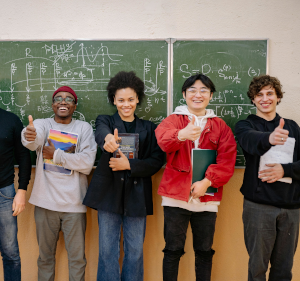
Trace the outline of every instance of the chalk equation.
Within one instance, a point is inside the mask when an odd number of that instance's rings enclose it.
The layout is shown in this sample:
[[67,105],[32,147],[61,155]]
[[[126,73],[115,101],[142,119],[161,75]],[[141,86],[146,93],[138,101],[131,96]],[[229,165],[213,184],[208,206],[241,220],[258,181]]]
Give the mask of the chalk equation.
[[[95,126],[94,121],[98,114],[113,114],[115,109],[109,105],[106,92],[106,87],[110,78],[120,71],[135,71],[145,84],[145,100],[142,105],[138,107],[137,114],[141,115],[145,114],[147,120],[151,117],[156,120],[166,117],[168,67],[167,66],[167,46],[164,51],[157,52],[155,42],[152,53],[144,48],[140,42],[116,42],[110,41],[106,42],[92,41],[61,41],[57,42],[12,42],[8,44],[2,42],[2,52],[0,49],[0,108],[16,113],[26,125],[28,115],[34,115],[38,118],[44,118],[52,116],[52,93],[62,85],[67,85],[73,88],[78,96],[78,102],[77,109],[74,114],[74,119],[84,120]],[[153,108],[159,109],[157,115]],[[137,49],[141,44],[141,50]]]

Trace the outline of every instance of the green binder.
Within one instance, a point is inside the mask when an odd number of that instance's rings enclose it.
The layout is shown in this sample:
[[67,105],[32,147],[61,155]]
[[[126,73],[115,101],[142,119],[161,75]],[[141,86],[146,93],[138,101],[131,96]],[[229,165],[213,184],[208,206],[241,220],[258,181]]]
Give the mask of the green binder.
[[[205,173],[210,164],[216,164],[216,152],[215,150],[201,149],[192,149],[192,170],[193,174],[192,179],[192,183],[199,181],[205,178]],[[214,193],[218,191],[218,189],[210,186],[207,190],[206,193]]]

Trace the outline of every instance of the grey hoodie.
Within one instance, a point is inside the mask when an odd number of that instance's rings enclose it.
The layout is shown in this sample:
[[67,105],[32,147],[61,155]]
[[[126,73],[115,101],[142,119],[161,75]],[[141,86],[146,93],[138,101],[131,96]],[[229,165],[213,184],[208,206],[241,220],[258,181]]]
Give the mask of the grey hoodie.
[[[92,126],[86,122],[76,120],[72,120],[70,124],[63,124],[55,122],[53,118],[37,119],[33,122],[36,129],[37,135],[35,142],[27,142],[24,136],[25,127],[22,132],[22,142],[25,147],[37,153],[35,179],[32,192],[29,201],[31,204],[54,211],[65,212],[86,212],[86,208],[82,203],[84,196],[85,196],[88,184],[86,175],[90,173],[94,163],[97,150],[97,145],[95,141]],[[66,153],[59,149],[55,151],[53,158],[54,163],[60,163],[65,168],[73,170],[72,175],[65,175],[60,173],[49,171],[43,169],[43,157],[42,152],[43,146],[47,143],[47,139],[50,129],[53,129],[78,134],[78,141],[75,154]]]

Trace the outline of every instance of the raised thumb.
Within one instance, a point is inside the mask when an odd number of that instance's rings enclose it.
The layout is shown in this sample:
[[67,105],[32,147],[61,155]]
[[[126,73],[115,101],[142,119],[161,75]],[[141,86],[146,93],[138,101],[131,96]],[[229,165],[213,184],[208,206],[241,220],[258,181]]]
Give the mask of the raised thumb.
[[118,140],[118,129],[116,129],[118,128],[114,129],[114,137],[117,142]]
[[280,122],[278,127],[281,129],[283,129],[285,123],[283,117],[282,119],[281,117]]
[[33,118],[30,114],[28,117],[29,122],[29,126],[34,127],[33,120]]
[[195,117],[193,115],[192,117],[192,121],[191,119],[190,124],[194,125],[195,121]]

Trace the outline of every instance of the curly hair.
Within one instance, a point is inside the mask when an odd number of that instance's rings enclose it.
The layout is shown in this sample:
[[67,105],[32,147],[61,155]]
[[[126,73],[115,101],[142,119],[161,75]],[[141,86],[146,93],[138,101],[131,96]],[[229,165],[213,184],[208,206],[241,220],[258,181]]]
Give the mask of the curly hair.
[[115,76],[111,78],[107,86],[108,96],[109,101],[113,106],[114,102],[114,98],[117,90],[122,89],[129,88],[133,89],[136,93],[139,100],[138,106],[139,105],[140,105],[142,101],[145,96],[144,90],[145,86],[143,81],[138,77],[136,76],[135,72],[131,71],[130,72],[120,71]]
[[[262,76],[254,77],[252,80],[249,86],[249,88],[247,94],[251,101],[253,101],[255,97],[260,91],[263,87],[268,86],[274,87],[277,97],[281,99],[282,98],[284,93],[282,90],[282,86],[279,80],[275,77],[274,77],[267,75],[260,75]],[[277,104],[280,102],[279,100]]]

